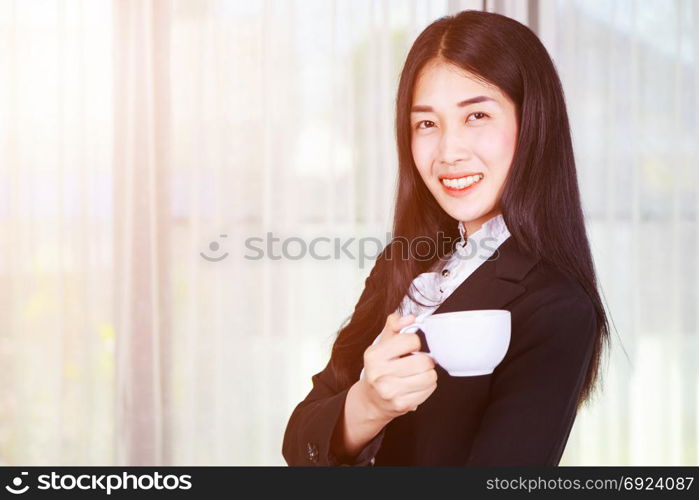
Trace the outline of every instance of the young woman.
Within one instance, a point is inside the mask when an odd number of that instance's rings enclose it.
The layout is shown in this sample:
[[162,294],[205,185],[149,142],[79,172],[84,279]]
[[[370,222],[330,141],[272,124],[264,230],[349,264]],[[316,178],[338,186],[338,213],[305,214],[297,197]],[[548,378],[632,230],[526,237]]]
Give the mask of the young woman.
[[[608,340],[608,321],[601,301],[583,219],[568,119],[562,89],[554,65],[542,44],[527,27],[505,16],[479,11],[468,11],[439,19],[421,33],[408,54],[398,87],[396,128],[399,159],[399,181],[393,229],[394,238],[377,259],[349,322],[339,331],[328,365],[312,378],[314,388],[294,410],[286,428],[282,451],[288,465],[558,465],[579,407],[592,395],[604,345]],[[511,312],[512,332],[507,354],[491,375],[452,377],[424,353],[419,333],[399,333],[400,329],[427,315],[478,309],[507,309]],[[435,241],[444,234],[457,244],[419,256],[397,250],[399,242]]]

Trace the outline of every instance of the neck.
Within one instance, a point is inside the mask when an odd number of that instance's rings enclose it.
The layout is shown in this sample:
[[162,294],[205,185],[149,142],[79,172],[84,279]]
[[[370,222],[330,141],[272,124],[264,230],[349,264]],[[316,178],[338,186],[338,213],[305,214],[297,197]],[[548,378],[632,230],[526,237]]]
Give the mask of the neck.
[[479,230],[485,222],[498,215],[502,212],[496,209],[476,219],[469,221],[462,221],[464,227],[466,231],[466,236],[470,236]]

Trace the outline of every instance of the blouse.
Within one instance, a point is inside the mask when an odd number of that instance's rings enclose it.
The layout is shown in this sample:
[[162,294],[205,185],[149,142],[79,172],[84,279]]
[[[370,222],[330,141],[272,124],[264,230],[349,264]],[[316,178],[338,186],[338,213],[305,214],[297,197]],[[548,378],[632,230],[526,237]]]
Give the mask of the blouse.
[[[411,283],[413,294],[421,304],[414,301],[407,293],[396,311],[402,315],[414,314],[418,323],[433,313],[451,294],[462,283],[484,262],[493,256],[497,248],[511,236],[501,213],[484,222],[480,229],[465,238],[466,233],[463,223],[459,221],[458,226],[460,237],[455,249],[443,268],[419,274]],[[374,345],[380,339],[380,333],[371,344]],[[362,379],[364,372],[363,368],[360,375]]]

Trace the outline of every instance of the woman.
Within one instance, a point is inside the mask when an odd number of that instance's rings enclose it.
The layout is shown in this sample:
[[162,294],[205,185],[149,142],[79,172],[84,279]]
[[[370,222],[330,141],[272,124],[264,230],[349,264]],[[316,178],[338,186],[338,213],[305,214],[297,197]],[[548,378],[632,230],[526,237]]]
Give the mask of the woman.
[[[392,240],[377,259],[349,323],[339,331],[328,365],[312,378],[314,388],[292,412],[284,437],[282,453],[289,465],[558,465],[578,409],[593,394],[604,343],[608,341],[608,323],[600,297],[584,224],[564,96],[553,62],[536,36],[525,26],[507,17],[481,11],[466,11],[439,19],[421,33],[408,54],[398,87],[396,124],[399,159],[399,180]],[[511,312],[512,335],[506,356],[490,375],[454,378],[426,355],[418,333],[399,333],[400,329],[427,315],[475,309],[506,309]],[[403,242],[436,242],[443,234],[458,242],[427,254],[410,245],[407,257]]]

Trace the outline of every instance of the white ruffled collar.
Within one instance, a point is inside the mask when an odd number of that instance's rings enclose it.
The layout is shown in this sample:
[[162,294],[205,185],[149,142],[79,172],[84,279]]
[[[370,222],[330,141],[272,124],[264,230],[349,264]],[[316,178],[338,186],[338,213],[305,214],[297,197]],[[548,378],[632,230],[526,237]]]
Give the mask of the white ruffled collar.
[[[486,238],[494,238],[499,243],[511,235],[506,225],[502,214],[499,214],[489,219],[475,232],[467,237],[468,241],[474,244],[476,244]],[[466,237],[466,231],[462,221],[457,222],[460,235],[460,239],[456,246],[457,250],[461,251],[465,249]]]

